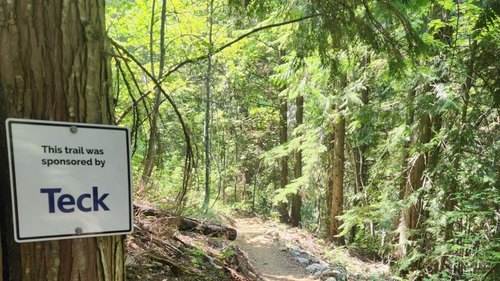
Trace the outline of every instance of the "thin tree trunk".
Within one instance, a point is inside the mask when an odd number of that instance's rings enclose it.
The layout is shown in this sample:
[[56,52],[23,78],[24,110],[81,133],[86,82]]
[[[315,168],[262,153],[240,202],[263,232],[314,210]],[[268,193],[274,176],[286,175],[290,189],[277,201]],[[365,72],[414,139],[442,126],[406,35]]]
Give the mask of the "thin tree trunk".
[[343,192],[344,170],[345,155],[344,154],[345,130],[345,119],[337,107],[338,118],[334,122],[334,142],[333,157],[331,196],[329,236],[336,245],[343,245],[345,242],[343,237],[336,237],[341,231],[341,224],[343,223],[336,218],[343,214]]
[[[154,105],[151,118],[149,136],[146,157],[144,161],[144,169],[141,177],[140,188],[146,188],[153,171],[155,163],[155,156],[158,151],[158,144],[159,140],[158,127],[159,109],[162,101],[161,100],[162,93],[158,88],[155,92]],[[160,26],[160,52],[159,73],[156,79],[162,76],[164,71],[165,55],[166,50],[165,45],[166,12],[166,0],[162,0],[162,4]],[[151,33],[153,33],[153,25],[151,25]],[[153,61],[151,62],[152,68],[154,70]],[[153,39],[152,34],[150,38],[151,42]],[[154,58],[151,54],[151,61]],[[152,48],[152,43],[150,43],[150,47]],[[150,50],[153,55],[153,49]],[[154,72],[151,72],[154,76]]]
[[[410,141],[406,141],[403,147],[402,166],[402,170],[400,183],[399,196],[398,195],[399,200],[404,200],[405,187],[407,180],[408,170],[408,166],[407,162],[409,155]],[[406,127],[409,128],[413,125],[415,112],[414,106],[415,94],[416,94],[414,89],[409,91],[407,99],[407,108],[408,106],[406,121]]]
[[[109,61],[105,54],[109,52],[104,19],[104,1],[63,1],[59,0],[45,1],[18,1],[3,2],[0,14],[0,118],[2,122],[9,117],[93,123],[110,123],[113,119],[113,100],[110,94],[111,77]],[[123,236],[115,236],[26,243],[18,244],[13,241],[12,208],[10,199],[9,176],[5,142],[0,142],[1,167],[0,172],[0,215],[2,235],[2,280],[125,280]],[[5,130],[0,130],[0,139],[5,139]]]
[[205,81],[205,88],[206,92],[205,101],[205,112],[204,133],[205,167],[205,193],[203,207],[205,211],[208,209],[210,200],[210,174],[211,170],[210,165],[210,131],[209,133],[210,125],[210,117],[211,95],[212,62],[212,54],[213,42],[212,38],[213,24],[214,0],[211,0],[209,6],[209,47],[207,57],[207,73]]
[[366,145],[358,145],[360,146],[353,147],[352,150],[354,160],[355,168],[355,175],[356,181],[355,190],[355,194],[362,192],[364,188],[367,181],[367,169],[366,158],[365,154],[367,147]]
[[[301,222],[301,210],[302,202],[301,189],[300,186],[296,193],[292,195],[291,218],[291,225],[295,227],[299,226]],[[297,109],[296,114],[296,123],[297,127],[303,124],[303,119],[304,109],[303,111],[304,97],[299,95],[296,99],[296,105]],[[301,178],[302,174],[302,153],[300,147],[295,154],[295,160],[294,175],[295,179]]]
[[[368,180],[368,167],[365,153],[368,147],[366,144],[360,144],[352,148],[353,158],[354,158],[355,174],[356,183],[354,192],[355,194],[363,192],[364,187]],[[369,89],[367,88],[361,91],[361,100],[363,103],[363,107],[368,106],[369,100]],[[351,228],[351,239],[354,241],[356,235],[357,227],[356,225]],[[359,200],[354,201],[354,205],[358,206],[364,204]],[[368,54],[365,58],[365,64],[368,64],[370,60]],[[374,228],[373,224],[371,224],[370,229]],[[372,234],[375,231],[371,231]]]
[[[325,194],[326,204],[326,209],[324,214],[325,220],[325,224],[326,232],[328,236],[330,235],[331,231],[330,226],[331,228],[331,218],[330,218],[332,206],[332,192],[333,180],[333,176],[329,176],[328,178],[328,182]],[[330,157],[328,157],[328,167],[333,167],[334,152],[335,146],[335,134],[334,130],[331,130],[329,134],[328,146],[328,150]]]
[[[287,97],[283,97],[285,98],[281,98],[280,105],[280,112],[279,131],[280,129],[279,141],[280,145],[284,145],[288,140],[287,119],[288,105],[287,101]],[[288,156],[283,156],[280,160],[280,188],[284,189],[288,183]],[[287,223],[290,221],[290,217],[288,213],[288,206],[287,202],[279,202],[277,208],[280,218],[280,223]]]
[[226,146],[225,131],[226,133],[225,127],[222,132],[222,160],[221,158],[222,164],[222,172],[220,182],[221,180],[221,187],[222,197],[223,203],[227,203],[226,186],[226,175],[227,165]]
[[[239,174],[239,173],[240,172],[236,171],[233,176],[234,181],[233,188],[233,196],[234,202],[238,202],[238,195],[237,197],[238,192]],[[233,163],[237,163],[239,160],[239,149],[238,142],[236,141],[234,141],[234,152]],[[238,136],[235,129],[234,134],[234,140],[237,140]]]
[[[356,171],[355,170],[356,182],[356,193],[361,192],[363,190],[368,178],[368,170],[365,152],[367,148],[368,148],[366,144],[361,144],[353,148],[354,160],[355,167]],[[369,94],[370,88],[366,88],[361,91],[361,100],[363,104],[363,108],[367,108],[369,101]],[[370,57],[367,55],[365,55],[365,63],[366,65],[370,63]]]

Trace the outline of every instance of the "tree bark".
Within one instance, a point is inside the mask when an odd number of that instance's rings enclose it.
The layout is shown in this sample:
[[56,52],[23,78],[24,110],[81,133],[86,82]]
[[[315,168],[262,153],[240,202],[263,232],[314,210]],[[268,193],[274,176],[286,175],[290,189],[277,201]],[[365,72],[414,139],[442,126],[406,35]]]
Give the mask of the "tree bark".
[[[279,141],[280,145],[284,145],[288,141],[287,118],[288,107],[287,98],[285,97],[281,99],[280,106],[280,116],[279,131],[280,129]],[[280,160],[280,188],[284,189],[288,183],[288,156],[283,156]],[[288,213],[288,202],[279,202],[277,208],[280,218],[280,223],[287,223],[290,221],[290,217]]]
[[332,152],[332,165],[333,163],[332,172],[331,201],[330,210],[330,218],[329,235],[334,243],[338,245],[343,245],[345,242],[343,237],[334,237],[341,232],[341,221],[336,218],[343,214],[343,191],[344,169],[345,156],[344,152],[345,132],[345,118],[339,111],[337,107],[338,117],[334,122],[334,148]]
[[[59,0],[43,1],[18,0],[0,2],[0,121],[4,122],[9,117],[93,123],[110,123],[113,118],[113,100],[110,94],[111,77],[109,61],[106,55],[109,51],[106,35],[104,12],[104,1],[63,1]],[[4,142],[0,142],[1,167],[0,172],[0,211],[2,236],[2,280],[125,280],[123,236],[115,236],[17,244],[13,238],[12,211],[6,146]],[[0,130],[0,139],[5,139],[5,130]]]
[[[292,195],[291,218],[291,225],[295,227],[299,227],[301,220],[301,212],[302,200],[300,186],[296,193]],[[303,111],[304,97],[299,95],[296,99],[296,105],[297,109],[296,114],[296,121],[297,127],[303,124],[303,119],[304,109]],[[302,174],[302,153],[300,147],[295,154],[295,160],[294,175],[295,179],[301,178]]]
[[[419,216],[421,208],[421,200],[419,199],[417,203],[411,205],[403,210],[399,230],[400,237],[399,241],[401,253],[405,257],[408,251],[406,246],[409,240],[413,240],[414,237],[410,236],[409,233],[417,228],[419,224]],[[410,164],[407,175],[403,198],[406,200],[412,195],[412,193],[422,187],[423,183],[423,176],[427,163],[427,153],[422,153],[416,157],[414,161]],[[419,120],[417,143],[424,144],[429,142],[431,138],[431,123],[430,116],[426,115]]]

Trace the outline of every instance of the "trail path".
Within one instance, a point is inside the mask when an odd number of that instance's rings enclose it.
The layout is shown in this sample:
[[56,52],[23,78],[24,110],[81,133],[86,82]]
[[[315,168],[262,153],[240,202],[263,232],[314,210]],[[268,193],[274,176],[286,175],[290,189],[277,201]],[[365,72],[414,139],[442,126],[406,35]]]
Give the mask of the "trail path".
[[305,270],[290,253],[281,247],[277,241],[278,237],[273,236],[275,233],[270,232],[269,226],[257,218],[242,218],[236,220],[237,226],[238,236],[237,240],[240,246],[248,255],[251,261],[266,281],[308,281],[317,280],[307,274]]

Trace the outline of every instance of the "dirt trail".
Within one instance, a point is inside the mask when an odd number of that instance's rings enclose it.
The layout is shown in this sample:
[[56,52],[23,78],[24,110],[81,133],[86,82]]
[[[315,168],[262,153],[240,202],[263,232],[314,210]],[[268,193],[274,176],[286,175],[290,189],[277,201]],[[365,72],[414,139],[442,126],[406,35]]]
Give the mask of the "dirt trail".
[[280,247],[276,240],[279,237],[273,237],[272,233],[269,233],[269,227],[258,218],[242,218],[236,220],[237,224],[238,238],[237,240],[240,246],[248,255],[251,261],[255,266],[266,281],[308,281],[317,280],[307,274],[305,270],[289,252]]

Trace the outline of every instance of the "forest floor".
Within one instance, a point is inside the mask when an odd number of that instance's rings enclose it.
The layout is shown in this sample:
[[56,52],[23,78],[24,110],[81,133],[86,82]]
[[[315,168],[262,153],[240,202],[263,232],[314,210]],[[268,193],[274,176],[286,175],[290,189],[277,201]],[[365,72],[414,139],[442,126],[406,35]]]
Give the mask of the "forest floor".
[[[169,280],[188,281],[299,281],[321,280],[329,281],[366,280],[377,281],[396,280],[390,277],[388,266],[378,261],[369,260],[366,254],[359,255],[346,248],[334,247],[306,231],[256,217],[239,217],[235,220],[225,215],[223,221],[232,227],[227,227],[209,222],[182,217],[147,206],[138,206],[135,210],[135,229],[132,235],[127,237],[127,254],[126,263],[128,280],[155,281],[165,281]],[[186,227],[186,223],[193,224]]]
[[307,273],[305,269],[295,258],[292,253],[288,252],[284,247],[280,246],[279,239],[279,232],[274,231],[275,227],[269,223],[265,223],[261,220],[257,218],[243,218],[235,220],[238,233],[237,243],[239,243],[242,250],[246,252],[250,260],[257,269],[264,280],[293,280],[302,281],[315,280]]
[[237,242],[242,250],[246,252],[251,262],[264,280],[275,281],[341,280],[392,280],[389,271],[389,266],[379,261],[371,260],[366,256],[358,255],[354,252],[345,248],[335,248],[305,230],[290,227],[268,220],[266,221],[256,217],[249,218],[238,218],[235,224],[238,234]]

